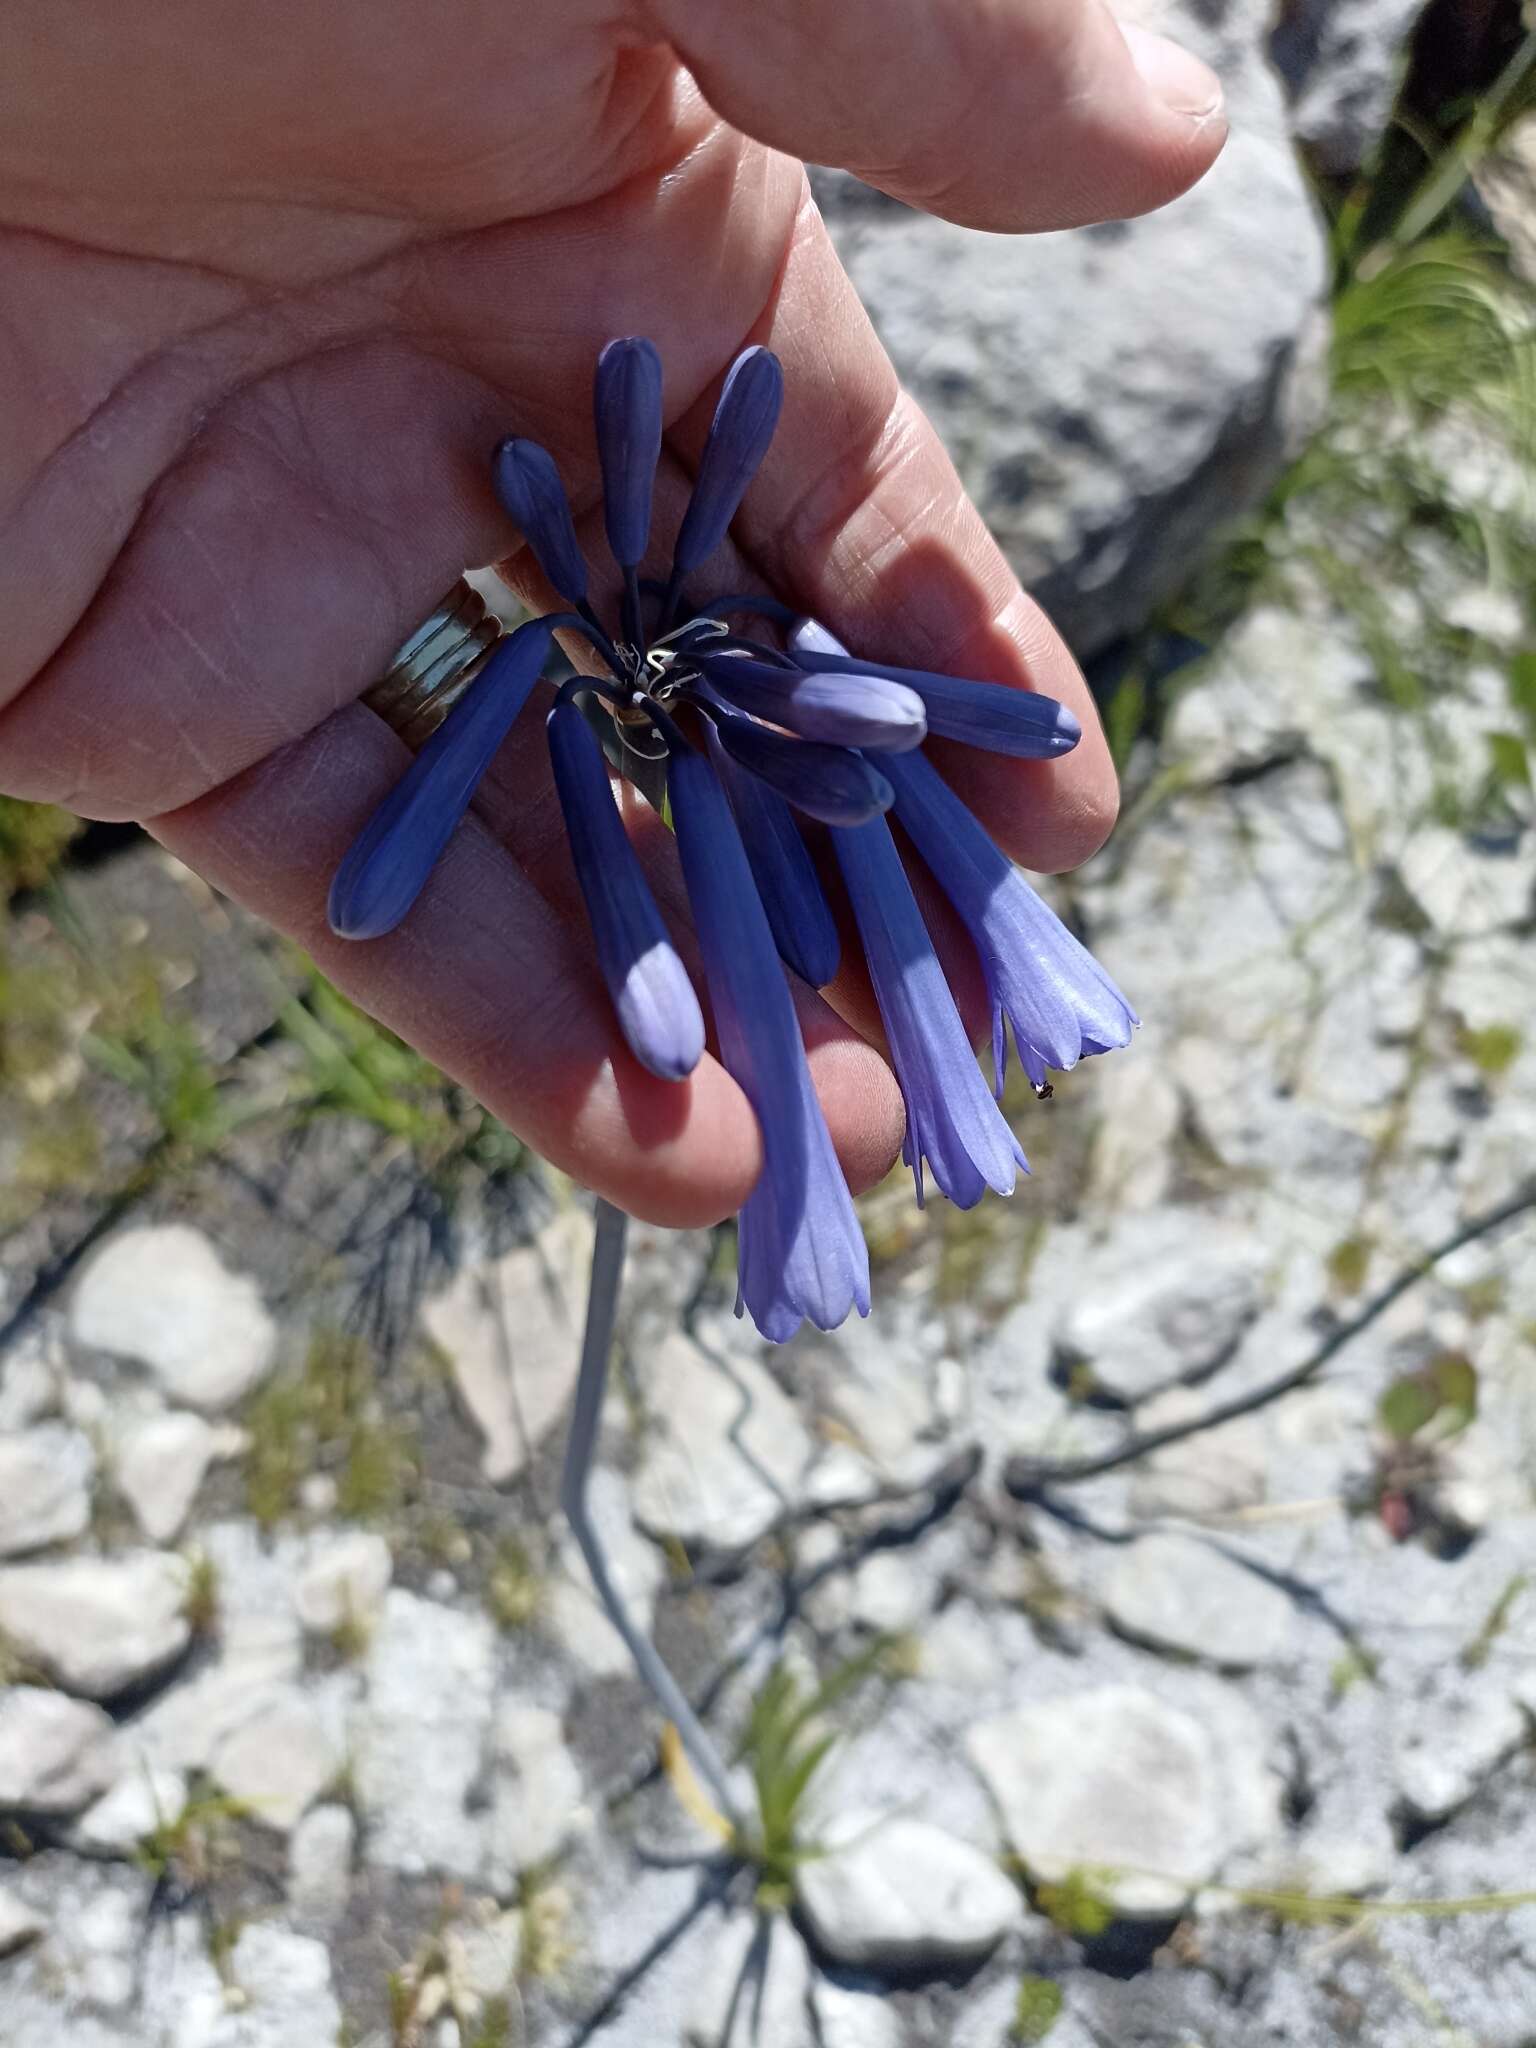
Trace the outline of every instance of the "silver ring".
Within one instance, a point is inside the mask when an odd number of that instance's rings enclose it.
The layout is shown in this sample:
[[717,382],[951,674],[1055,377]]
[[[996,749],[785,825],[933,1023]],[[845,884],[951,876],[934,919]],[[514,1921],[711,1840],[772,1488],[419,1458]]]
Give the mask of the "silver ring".
[[461,577],[399,648],[382,678],[365,692],[362,701],[387,722],[411,748],[418,749],[442,723],[473,680],[504,631],[498,619],[488,612],[482,596]]

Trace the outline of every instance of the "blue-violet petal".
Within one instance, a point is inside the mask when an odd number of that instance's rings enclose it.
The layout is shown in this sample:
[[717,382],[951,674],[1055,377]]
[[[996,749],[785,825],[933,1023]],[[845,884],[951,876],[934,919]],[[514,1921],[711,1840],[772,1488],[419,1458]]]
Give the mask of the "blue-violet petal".
[[594,936],[598,960],[626,1041],[639,1063],[664,1080],[681,1080],[694,1070],[704,1050],[704,1024],[696,994],[670,938],[619,813],[601,749],[576,703],[558,703],[547,719],[551,762],[574,864]]
[[941,1191],[962,1209],[974,1206],[989,1186],[1004,1196],[1014,1190],[1016,1166],[1027,1170],[1026,1158],[987,1087],[886,822],[882,817],[854,830],[833,832],[833,841],[856,918],[908,1120],[904,1156],[913,1169],[919,1203],[923,1198],[923,1167],[926,1160]]
[[852,1309],[869,1312],[868,1259],[863,1237],[811,1080],[790,991],[725,793],[708,759],[690,750],[673,752],[669,765],[669,793],[677,842],[708,984],[722,1061],[746,1094],[760,1123],[764,1168],[739,1217],[739,1301],[767,1340],[785,1342],[806,1318],[823,1330],[838,1327]]
[[841,940],[813,861],[787,802],[760,779],[735,764],[721,746],[715,729],[706,722],[710,754],[728,794],[756,885],[781,958],[812,987],[823,987],[835,978],[841,961]]
[[643,337],[627,337],[609,342],[599,355],[594,391],[596,437],[603,484],[605,525],[610,549],[621,568],[640,564],[648,544],[654,482],[663,430],[661,359],[652,343]]
[[469,805],[473,792],[526,702],[550,648],[551,630],[542,620],[529,621],[497,645],[483,669],[366,824],[340,863],[330,891],[328,913],[331,928],[342,938],[371,939],[391,931],[407,914]]
[[721,745],[732,760],[808,816],[832,825],[856,825],[889,809],[894,796],[890,782],[859,753],[846,747],[786,736],[745,716],[718,709],[710,714]]
[[996,1087],[1001,1094],[1006,1058],[1005,1017],[1011,1023],[1022,1063],[1033,1085],[1042,1086],[1047,1068],[1071,1069],[1080,1057],[1126,1046],[1138,1021],[1125,997],[1088,951],[1045,904],[925,756],[914,753],[890,764],[897,814],[942,890],[952,901],[977,947],[992,1003]]
[[498,445],[492,456],[492,484],[500,503],[522,532],[550,585],[570,604],[581,605],[587,596],[586,566],[577,543],[570,506],[553,459],[537,442],[511,437]]
[[783,374],[778,359],[765,347],[755,346],[739,355],[729,371],[715,412],[674,551],[674,579],[691,573],[722,542],[749,483],[763,460],[777,424],[783,397]]
[[1018,758],[1053,758],[1071,751],[1081,739],[1081,726],[1075,715],[1059,701],[1032,691],[815,650],[803,633],[795,656],[807,670],[828,675],[881,675],[912,690],[923,703],[929,733]]
[[927,730],[921,698],[898,682],[857,672],[822,676],[735,654],[713,654],[696,647],[689,650],[689,658],[716,690],[739,708],[812,739],[835,745],[889,752],[920,746]]

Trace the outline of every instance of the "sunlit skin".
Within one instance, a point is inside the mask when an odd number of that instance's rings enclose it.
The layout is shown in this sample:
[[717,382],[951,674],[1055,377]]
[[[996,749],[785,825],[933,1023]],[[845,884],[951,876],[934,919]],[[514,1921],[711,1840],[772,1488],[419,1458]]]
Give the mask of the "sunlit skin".
[[[590,952],[541,737],[547,692],[532,703],[414,913],[388,939],[347,946],[325,928],[325,893],[338,858],[407,759],[400,741],[355,701],[462,567],[507,556],[518,540],[486,484],[489,449],[508,433],[541,440],[561,463],[593,570],[605,562],[591,426],[591,365],[609,336],[648,333],[666,362],[667,435],[652,544],[660,572],[724,368],[747,341],[768,341],[784,361],[788,392],[779,434],[704,591],[769,585],[868,655],[1043,689],[1079,713],[1086,738],[1064,763],[936,752],[1000,840],[1033,868],[1065,868],[1094,851],[1115,816],[1114,773],[1076,667],[983,531],[930,427],[903,396],[808,199],[799,157],[848,166],[912,203],[988,229],[1038,229],[1139,212],[1169,200],[1206,170],[1224,139],[1214,81],[1140,38],[1133,52],[1096,0],[504,0],[0,0],[0,791],[140,821],[209,880],[300,941],[344,988],[456,1076],[554,1162],[632,1211],[667,1224],[699,1224],[736,1209],[758,1173],[760,1140],[745,1098],[709,1055],[682,1085],[647,1075],[623,1048]],[[856,1187],[882,1174],[900,1144],[901,1098],[866,1037],[867,995],[852,985],[801,1005],[817,1082],[844,1165]],[[682,903],[671,846],[637,817],[664,905]],[[523,554],[505,572],[535,603],[547,600]]]

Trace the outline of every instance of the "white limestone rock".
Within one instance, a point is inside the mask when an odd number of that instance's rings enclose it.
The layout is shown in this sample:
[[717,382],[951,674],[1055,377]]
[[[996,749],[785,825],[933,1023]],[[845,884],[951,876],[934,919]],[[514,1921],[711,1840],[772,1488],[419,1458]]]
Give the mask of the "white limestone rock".
[[507,1701],[497,1712],[493,1741],[495,1777],[488,1846],[488,1873],[498,1890],[510,1888],[509,1880],[526,1870],[548,1862],[564,1848],[575,1833],[592,1822],[580,1769],[566,1744],[559,1715],[538,1707]]
[[348,1807],[333,1803],[314,1807],[296,1823],[288,1842],[287,1897],[290,1910],[299,1920],[322,1928],[334,1925],[346,1911],[350,1890],[357,1835],[356,1819]]
[[345,1626],[371,1627],[391,1582],[393,1563],[388,1543],[377,1533],[357,1530],[319,1532],[311,1538],[297,1579],[295,1599],[299,1617],[307,1632],[326,1634]]
[[855,1988],[818,1974],[811,1985],[811,1999],[819,2035],[818,2048],[901,2048],[903,2032],[898,2014],[875,1986]]
[[114,1473],[117,1487],[127,1501],[144,1536],[153,1543],[169,1543],[181,1532],[210,1464],[235,1448],[233,1439],[198,1415],[178,1409],[144,1417],[126,1429],[115,1452]]
[[496,1639],[483,1616],[462,1614],[397,1588],[389,1591],[365,1661],[367,1694],[353,1722],[353,1775],[368,1862],[410,1874],[434,1872],[478,1878],[484,1862],[483,1818],[470,1808],[470,1797],[479,1781],[490,1735]]
[[1354,173],[1367,160],[1387,125],[1397,82],[1404,64],[1410,30],[1425,0],[1283,0],[1270,47],[1291,101],[1291,125],[1320,170],[1333,176]]
[[1270,7],[1262,0],[1195,6],[1184,0],[1123,0],[1115,12],[1168,30],[1218,69],[1231,111],[1231,132],[1218,163],[1187,195],[1148,217],[1081,230],[1016,237],[975,233],[884,200],[846,176],[816,173],[815,190],[840,254],[905,386],[929,414],[983,517],[1020,576],[1080,652],[1093,653],[1141,624],[1160,599],[1179,587],[1205,535],[1258,500],[1319,415],[1325,393],[1321,305],[1327,281],[1325,238],[1295,156],[1279,86],[1266,58]]
[[80,1431],[57,1423],[44,1423],[19,1433],[0,1435],[0,1557],[13,1557],[75,1539],[89,1527],[95,1459],[89,1441]]
[[498,1485],[516,1476],[562,1416],[575,1388],[592,1232],[590,1217],[572,1208],[543,1230],[536,1244],[518,1248],[489,1265],[464,1268],[421,1312],[425,1330],[447,1359],[461,1399],[486,1443],[481,1466],[486,1480]]
[[0,1432],[20,1432],[58,1412],[64,1371],[62,1332],[58,1320],[44,1313],[33,1320],[13,1339],[0,1363]]
[[82,1854],[113,1857],[129,1857],[142,1841],[179,1818],[187,1802],[187,1781],[181,1772],[136,1766],[126,1771],[105,1795],[89,1807],[69,1829],[69,1844]]
[[339,2037],[343,2016],[333,1986],[328,1951],[321,1941],[297,1934],[271,1918],[253,1920],[242,1929],[220,1971],[210,1961],[202,1931],[191,1916],[171,1916],[156,1924],[146,1952],[143,2012],[153,2048],[304,2048],[328,2048]]
[[46,1921],[12,1892],[0,1886],[0,1962],[15,1954],[39,1938],[46,1928]]
[[110,1718],[99,1708],[47,1688],[21,1685],[0,1688],[0,1810],[64,1816],[78,1811],[108,1789],[116,1775],[115,1730]]
[[184,1559],[148,1549],[106,1558],[80,1557],[0,1568],[0,1633],[27,1659],[68,1691],[104,1701],[158,1677],[184,1653],[191,1636],[185,1609],[189,1571]]
[[[633,1526],[627,1482],[604,1466],[592,1471],[588,1494],[588,1511],[604,1547],[614,1584],[637,1625],[648,1631],[666,1570],[659,1548]],[[582,1668],[596,1676],[626,1675],[633,1669],[629,1652],[599,1604],[584,1561],[572,1536],[566,1531],[561,1540],[558,1571],[548,1589],[546,1617],[551,1632]]]
[[[57,1983],[68,1986],[70,2009],[121,2017],[126,2025],[136,1999],[154,1881],[149,1874],[123,1864],[67,1859],[59,1869],[49,1901],[47,1935],[34,1953],[37,1964]],[[75,2048],[73,2025],[66,2036],[56,2030],[52,2040],[66,2039]]]
[[634,1518],[641,1527],[658,1538],[673,1537],[686,1546],[730,1551],[745,1549],[760,1537],[794,1500],[813,1453],[813,1444],[792,1402],[758,1363],[743,1357],[732,1358],[728,1372],[679,1331],[648,1362],[645,1395],[657,1425],[647,1444],[633,1490]]
[[998,1807],[1005,1831],[1031,1876],[1054,1883],[1086,1870],[1095,1888],[1125,1919],[1173,1917],[1233,1853],[1277,1826],[1277,1791],[1257,1741],[1233,1743],[1231,1733],[1129,1685],[1107,1685],[1026,1705],[971,1729],[966,1748]]
[[1210,1543],[1191,1536],[1159,1532],[1142,1536],[1118,1551],[1104,1590],[1105,1607],[1116,1626],[1130,1638],[1226,1669],[1243,1670],[1284,1661],[1293,1653],[1296,1619],[1293,1603],[1280,1588],[1253,1572]]
[[[756,1916],[741,1912],[720,1928],[711,1928],[708,1949],[696,1978],[683,2033],[684,2048],[724,2048],[726,2023],[743,1966],[762,1928],[766,1928],[767,1951],[763,1961],[761,2019],[755,2037],[775,2048],[815,2048],[807,2001],[810,1978],[809,1960],[797,1932],[782,1915],[760,1923]],[[752,2025],[753,1997],[739,2000],[729,2048],[739,2048],[755,2039]]]
[[846,1968],[881,1972],[957,1966],[981,1961],[1022,1917],[1022,1896],[989,1855],[930,1823],[905,1816],[848,1816],[838,1827],[828,1853],[806,1860],[797,1874],[797,1898],[813,1940],[823,1953]]
[[247,1807],[251,1819],[284,1834],[292,1829],[308,1809],[337,1779],[343,1760],[314,1702],[296,1686],[274,1690],[217,1745],[210,1758],[209,1771],[224,1792]]
[[269,1370],[275,1355],[277,1332],[253,1279],[227,1270],[204,1234],[182,1223],[130,1229],[109,1240],[83,1273],[70,1307],[69,1331],[75,1345],[135,1360],[147,1368],[170,1399],[204,1411],[224,1410],[252,1391]]
[[1263,1305],[1263,1248],[1249,1232],[1201,1213],[1174,1208],[1123,1217],[1076,1273],[1072,1300],[1061,1315],[1054,1332],[1056,1346],[1069,1362],[1083,1364],[1097,1389],[1131,1404],[1212,1366],[1238,1342]]
[[[473,2026],[489,2003],[513,1994],[522,1953],[523,1925],[519,1910],[491,1913],[471,1924],[455,1926],[444,1933],[444,1949],[449,2000],[458,2019]],[[463,2037],[456,2032],[455,2042]]]

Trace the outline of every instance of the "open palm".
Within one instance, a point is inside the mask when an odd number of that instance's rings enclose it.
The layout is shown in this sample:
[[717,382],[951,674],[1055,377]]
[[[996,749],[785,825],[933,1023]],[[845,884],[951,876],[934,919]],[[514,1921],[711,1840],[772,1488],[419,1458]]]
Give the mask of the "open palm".
[[[1072,660],[1011,579],[924,420],[902,395],[807,198],[800,157],[844,164],[911,202],[989,228],[1058,226],[1160,204],[1199,175],[1221,145],[1214,85],[1144,38],[1133,56],[1099,0],[845,0],[832,10],[808,0],[268,0],[0,0],[0,680],[0,789],[105,818],[137,818],[209,879],[308,947],[340,984],[464,1082],[541,1151],[622,1205],[666,1223],[702,1222],[738,1207],[759,1166],[756,1124],[735,1083],[708,1056],[686,1084],[655,1081],[624,1050],[590,958],[531,709],[416,911],[388,940],[345,948],[325,929],[325,889],[339,855],[404,762],[400,741],[356,699],[463,566],[502,558],[517,542],[486,487],[487,450],[508,432],[544,441],[564,470],[598,563],[589,383],[596,350],[613,334],[649,333],[666,361],[668,440],[658,487],[658,543],[669,542],[723,368],[746,340],[768,340],[784,361],[788,397],[779,437],[738,521],[734,581],[765,580],[870,654],[1043,688],[1083,714],[1089,737],[1059,766],[967,756],[966,792],[1010,850],[1036,867],[1067,866],[1097,845],[1114,814],[1114,779]],[[901,1100],[883,1060],[829,1005],[803,993],[814,1072],[851,1179],[881,1173],[900,1140]],[[506,573],[539,596],[527,558],[513,554]]]

